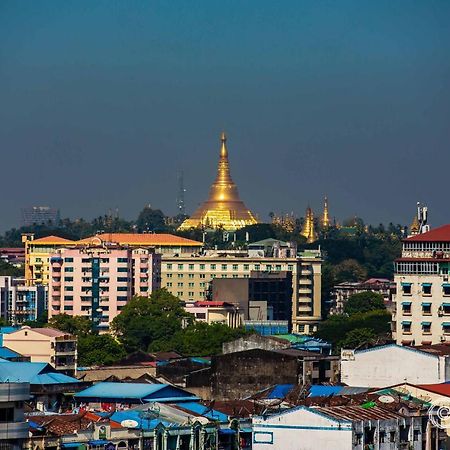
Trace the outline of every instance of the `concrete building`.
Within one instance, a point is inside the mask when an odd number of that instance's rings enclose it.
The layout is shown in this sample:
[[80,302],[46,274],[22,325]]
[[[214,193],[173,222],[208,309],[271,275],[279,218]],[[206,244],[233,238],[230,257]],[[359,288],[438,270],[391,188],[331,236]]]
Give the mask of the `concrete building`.
[[450,224],[426,232],[414,235],[404,240],[401,258],[396,260],[394,280],[396,284],[395,311],[393,318],[393,334],[398,344],[409,345],[423,345],[450,342],[450,282],[449,278],[450,254]]
[[5,382],[0,384],[0,448],[11,450],[18,450],[23,449],[28,435],[28,424],[25,419],[24,414],[24,403],[30,399],[30,385],[26,383]]
[[[292,325],[295,332],[310,334],[316,330],[322,316],[321,303],[321,266],[322,262],[320,251],[307,251],[297,254],[296,250],[289,248],[290,252],[274,251],[274,244],[267,252],[261,244],[262,249],[253,249],[230,251],[208,251],[202,254],[186,256],[180,255],[176,256],[162,255],[162,278],[161,285],[174,295],[187,302],[192,302],[205,300],[209,287],[209,283],[216,278],[228,278],[233,279],[248,278],[256,272],[277,273],[288,271],[292,274]],[[229,301],[225,297],[220,301]]]
[[58,371],[70,376],[74,376],[76,372],[77,356],[77,338],[71,334],[50,328],[32,328],[23,325],[22,329],[3,335],[3,345],[14,351],[31,358],[31,362],[38,362],[49,363]]
[[226,302],[210,301],[203,301],[201,302],[189,303],[185,305],[185,311],[192,314],[195,316],[195,320],[210,324],[217,323],[225,324],[232,328],[238,328],[242,326],[244,314],[235,305]]
[[91,245],[98,245],[99,242],[109,245],[114,245],[134,249],[142,248],[152,250],[157,254],[170,255],[188,255],[199,252],[203,245],[203,243],[180,237],[168,234],[155,234],[147,233],[143,234],[131,233],[103,233],[78,241],[74,241],[55,236],[49,236],[37,239],[34,238],[34,234],[24,234],[22,237],[25,247],[25,277],[27,285],[49,284],[50,274],[50,257],[56,250],[64,247],[69,248],[85,247]]
[[431,347],[418,348],[406,347],[393,344],[375,347],[364,350],[341,350],[341,382],[350,386],[381,387],[391,386],[406,382],[414,384],[426,384],[441,383],[450,381],[450,348],[444,349],[439,349]]
[[60,221],[60,211],[56,208],[52,208],[48,206],[33,206],[31,207],[22,208],[22,225],[26,227],[36,225],[57,225]]
[[36,286],[26,286],[24,278],[16,278],[9,276],[0,276],[0,316],[13,325],[20,325],[27,321],[35,321],[47,308],[48,287],[42,285]]
[[99,330],[108,328],[111,321],[119,314],[121,310],[134,295],[149,296],[153,291],[161,287],[160,262],[160,255],[155,253],[152,249],[138,248],[127,248],[112,244],[105,243],[99,238],[94,238],[89,245],[74,248],[68,247],[59,248],[50,254],[49,305],[49,317],[62,313],[78,316],[86,316],[92,320],[95,328]]
[[368,408],[364,408],[359,405],[333,406],[300,406],[273,415],[254,417],[252,421],[253,425],[253,450],[265,450],[269,449],[278,450],[314,450],[318,449],[351,450],[377,449],[382,450],[400,449],[421,450],[425,448],[439,448],[432,447],[431,430],[427,431],[427,417],[418,417],[410,416],[403,411],[399,411],[375,404]]
[[355,294],[365,292],[374,292],[382,295],[386,306],[390,306],[392,294],[392,283],[390,280],[381,278],[372,278],[362,282],[344,282],[334,286],[331,292],[331,297],[332,303],[330,309],[330,314],[342,314],[344,310],[344,307],[349,297]]

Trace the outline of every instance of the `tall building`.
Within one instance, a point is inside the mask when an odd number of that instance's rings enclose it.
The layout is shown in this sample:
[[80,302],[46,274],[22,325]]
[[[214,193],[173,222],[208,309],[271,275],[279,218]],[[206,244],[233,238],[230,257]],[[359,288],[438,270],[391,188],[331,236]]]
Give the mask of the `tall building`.
[[47,297],[48,291],[47,286],[38,285],[36,286],[26,286],[24,278],[16,278],[9,276],[0,276],[0,316],[13,325],[20,325],[27,321],[35,321],[47,308]]
[[203,227],[207,229],[222,228],[229,231],[233,231],[248,225],[252,225],[258,222],[252,213],[239,198],[238,189],[231,177],[225,133],[222,133],[220,155],[216,180],[215,180],[210,189],[208,200],[197,209],[192,216],[184,221],[179,228],[179,230],[187,230],[192,228]]
[[59,223],[60,219],[60,213],[58,209],[47,206],[31,206],[33,207],[22,208],[22,226],[43,225],[55,225]]
[[208,251],[202,254],[185,256],[181,255],[162,255],[161,286],[166,288],[174,295],[187,302],[193,302],[205,300],[209,287],[209,283],[215,278],[250,278],[252,272],[261,272],[276,273],[284,271],[292,272],[292,315],[293,331],[303,333],[311,333],[316,330],[322,316],[321,305],[321,266],[322,262],[320,251],[311,250],[300,253],[286,243],[267,245],[263,241],[249,245],[249,250],[223,251]]
[[450,260],[450,224],[422,233],[414,235],[404,240],[401,257],[395,261],[395,271],[394,280],[396,284],[395,305],[396,311],[393,318],[393,331],[397,343],[405,345],[423,345],[439,343],[450,343],[450,282],[449,278]]
[[100,241],[95,245],[91,244],[75,248],[60,248],[50,255],[49,304],[49,317],[62,313],[77,316],[84,316],[91,319],[96,330],[107,329],[111,321],[119,314],[121,310],[134,295],[148,296],[156,289],[161,288],[160,261],[160,255],[155,253],[152,249],[123,247],[116,244],[105,243]]
[[55,236],[48,236],[43,238],[35,239],[33,234],[24,234],[22,237],[25,247],[25,279],[27,285],[48,285],[50,276],[49,271],[50,255],[60,248],[82,248],[88,245],[100,245],[103,243],[112,244],[132,248],[140,248],[151,249],[160,254],[191,254],[199,252],[203,245],[202,243],[170,234],[160,234],[146,233],[142,234],[134,233],[103,233],[78,241],[74,241]]

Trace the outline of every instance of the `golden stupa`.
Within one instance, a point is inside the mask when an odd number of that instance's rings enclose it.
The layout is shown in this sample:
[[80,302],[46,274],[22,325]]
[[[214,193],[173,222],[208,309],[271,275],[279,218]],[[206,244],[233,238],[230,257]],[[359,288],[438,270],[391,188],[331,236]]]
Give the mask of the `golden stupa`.
[[329,219],[328,200],[326,196],[324,199],[324,208],[323,213],[321,219],[321,224],[322,228],[327,228],[331,226],[330,217]]
[[183,230],[200,227],[212,229],[221,228],[228,231],[233,231],[246,226],[256,224],[258,222],[252,213],[239,198],[238,190],[236,185],[231,178],[228,157],[228,152],[226,144],[226,135],[222,132],[220,155],[217,177],[211,187],[208,200],[201,205],[194,213],[191,217],[185,220],[178,229]]
[[314,218],[314,214],[311,208],[308,206],[307,211],[306,209],[305,221],[304,221],[302,229],[300,233],[303,236],[307,239],[306,243],[312,243],[316,241],[317,239],[317,235],[315,231]]

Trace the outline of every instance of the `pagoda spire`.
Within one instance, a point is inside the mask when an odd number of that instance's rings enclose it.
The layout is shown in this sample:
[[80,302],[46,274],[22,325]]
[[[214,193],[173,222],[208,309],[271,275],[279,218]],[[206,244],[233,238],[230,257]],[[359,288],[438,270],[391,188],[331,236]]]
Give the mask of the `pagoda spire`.
[[325,195],[324,200],[324,206],[323,213],[321,219],[321,224],[323,228],[327,228],[330,227],[331,224],[329,216],[328,203],[328,199]]

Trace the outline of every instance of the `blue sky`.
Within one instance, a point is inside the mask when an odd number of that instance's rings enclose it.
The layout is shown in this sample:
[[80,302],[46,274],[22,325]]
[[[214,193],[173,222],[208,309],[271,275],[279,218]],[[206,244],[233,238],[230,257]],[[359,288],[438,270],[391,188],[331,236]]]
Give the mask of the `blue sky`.
[[0,140],[3,193],[0,197],[0,231],[19,224],[21,206],[48,205],[60,208],[63,216],[90,218],[117,207],[124,218],[134,218],[146,203],[171,214],[176,213],[177,171],[184,170],[187,208],[190,212],[206,197],[215,173],[221,130],[228,133],[232,174],[247,205],[266,220],[269,211],[303,213],[308,203],[319,210],[324,195],[328,195],[332,215],[342,219],[357,214],[370,223],[389,222],[410,223],[417,200],[429,203],[431,225],[450,222],[446,206],[446,182],[449,163],[450,57],[450,2],[446,1],[224,1],[13,1],[3,0],[0,4]]

